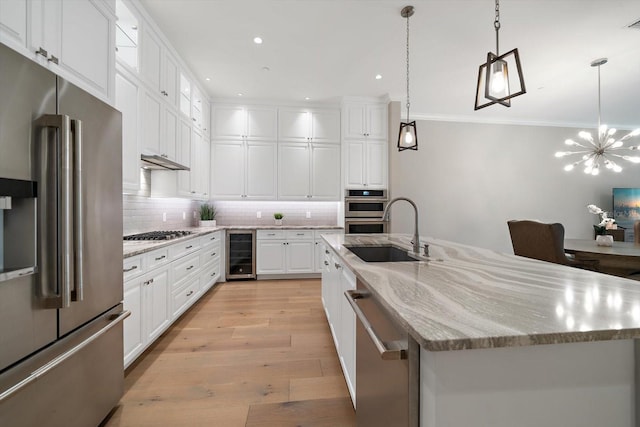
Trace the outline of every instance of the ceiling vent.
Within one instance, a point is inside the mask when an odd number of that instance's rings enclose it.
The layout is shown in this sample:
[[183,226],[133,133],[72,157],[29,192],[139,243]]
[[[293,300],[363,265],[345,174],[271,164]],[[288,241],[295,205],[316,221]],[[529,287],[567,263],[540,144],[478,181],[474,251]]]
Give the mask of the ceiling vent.
[[637,20],[633,23],[627,26],[629,27],[627,28],[636,29],[640,30],[640,19],[638,20]]

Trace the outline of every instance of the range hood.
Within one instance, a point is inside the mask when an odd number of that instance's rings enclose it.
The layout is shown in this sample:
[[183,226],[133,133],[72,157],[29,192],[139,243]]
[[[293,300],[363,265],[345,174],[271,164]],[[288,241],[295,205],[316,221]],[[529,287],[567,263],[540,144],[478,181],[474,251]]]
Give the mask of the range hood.
[[188,167],[180,164],[160,155],[141,154],[142,168],[146,169],[161,170],[179,170],[188,171],[191,169]]

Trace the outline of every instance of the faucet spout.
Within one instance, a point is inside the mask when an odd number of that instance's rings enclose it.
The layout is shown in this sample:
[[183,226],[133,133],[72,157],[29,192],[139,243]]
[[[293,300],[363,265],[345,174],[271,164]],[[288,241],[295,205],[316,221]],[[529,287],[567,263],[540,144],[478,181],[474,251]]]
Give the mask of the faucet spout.
[[414,210],[414,225],[413,248],[413,252],[419,255],[420,251],[419,233],[418,226],[419,220],[418,210],[417,206],[411,199],[404,197],[398,197],[391,200],[387,205],[383,213],[382,218],[384,220],[388,220],[390,208],[396,202],[402,200],[407,202],[411,204]]

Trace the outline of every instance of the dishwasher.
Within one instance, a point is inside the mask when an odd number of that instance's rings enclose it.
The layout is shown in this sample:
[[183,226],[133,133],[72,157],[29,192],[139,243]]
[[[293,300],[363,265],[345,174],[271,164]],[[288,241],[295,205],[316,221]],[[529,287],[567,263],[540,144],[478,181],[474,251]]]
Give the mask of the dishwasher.
[[226,279],[256,279],[256,230],[236,230],[227,230],[226,241]]
[[417,427],[419,423],[419,345],[407,333],[376,300],[362,282],[358,278],[356,289],[344,293],[356,315],[356,418],[358,427]]

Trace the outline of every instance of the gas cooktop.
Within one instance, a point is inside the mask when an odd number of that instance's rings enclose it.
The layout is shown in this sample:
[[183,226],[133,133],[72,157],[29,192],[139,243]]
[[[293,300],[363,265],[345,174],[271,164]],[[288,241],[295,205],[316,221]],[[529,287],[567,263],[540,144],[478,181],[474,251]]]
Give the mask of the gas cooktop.
[[152,231],[148,232],[124,236],[122,240],[129,241],[135,241],[158,240],[168,240],[181,237],[188,236],[194,233],[190,231]]

